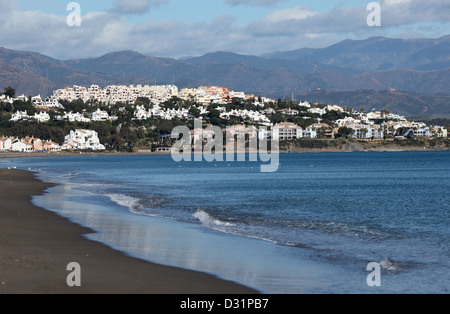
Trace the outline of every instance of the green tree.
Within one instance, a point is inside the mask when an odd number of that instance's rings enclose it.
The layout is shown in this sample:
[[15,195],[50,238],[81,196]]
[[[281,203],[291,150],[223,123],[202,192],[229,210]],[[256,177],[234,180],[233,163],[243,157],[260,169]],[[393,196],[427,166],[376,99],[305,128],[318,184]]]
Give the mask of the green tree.
[[346,127],[340,127],[338,131],[338,137],[342,137],[346,138],[352,134],[354,133],[353,129]]
[[9,96],[11,98],[15,98],[16,93],[15,89],[10,86],[4,88],[4,93],[2,93],[6,96]]
[[190,113],[193,117],[197,118],[201,117],[200,116],[201,111],[197,108],[195,107],[191,107],[189,110],[189,115]]

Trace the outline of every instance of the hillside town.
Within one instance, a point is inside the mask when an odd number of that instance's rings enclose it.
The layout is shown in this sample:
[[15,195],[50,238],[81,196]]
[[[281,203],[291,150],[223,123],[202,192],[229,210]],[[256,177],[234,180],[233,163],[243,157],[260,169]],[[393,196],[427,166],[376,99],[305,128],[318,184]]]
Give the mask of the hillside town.
[[[174,85],[139,85],[135,86],[113,85],[102,88],[96,84],[88,87],[76,86],[55,90],[52,96],[43,98],[39,95],[32,97],[22,95],[17,97],[4,94],[0,95],[0,103],[4,109],[2,115],[11,123],[27,123],[65,125],[72,126],[70,132],[57,142],[49,138],[41,139],[29,134],[21,139],[18,135],[2,134],[0,129],[0,151],[10,151],[19,152],[91,150],[96,151],[109,149],[111,145],[102,144],[98,133],[89,126],[106,123],[120,132],[127,124],[135,124],[130,130],[142,129],[146,132],[157,128],[153,125],[144,123],[155,121],[169,121],[178,124],[201,118],[209,125],[218,125],[235,135],[247,134],[251,137],[268,138],[283,141],[289,141],[299,139],[334,139],[340,137],[371,140],[382,140],[387,138],[448,137],[448,131],[446,127],[411,121],[405,117],[385,110],[380,111],[364,112],[335,105],[315,104],[308,102],[277,100],[234,91],[224,87],[206,86],[179,89]],[[170,130],[159,131],[159,138],[171,138]],[[161,143],[152,141],[153,146]],[[84,128],[79,128],[80,123]]]

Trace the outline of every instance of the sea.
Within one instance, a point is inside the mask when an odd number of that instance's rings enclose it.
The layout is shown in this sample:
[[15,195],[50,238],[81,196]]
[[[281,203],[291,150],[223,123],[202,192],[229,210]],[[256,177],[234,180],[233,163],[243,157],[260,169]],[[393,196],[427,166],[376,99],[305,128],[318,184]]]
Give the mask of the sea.
[[265,294],[404,294],[447,294],[450,290],[450,152],[356,152],[352,153],[327,153],[281,154],[278,171],[271,173],[261,173],[259,161],[221,162],[175,162],[170,155],[86,156],[0,159],[0,168],[13,168],[36,171],[41,180],[59,184],[33,199],[33,203],[96,231],[84,237],[105,244],[128,255],[156,263],[204,272],[254,288]]

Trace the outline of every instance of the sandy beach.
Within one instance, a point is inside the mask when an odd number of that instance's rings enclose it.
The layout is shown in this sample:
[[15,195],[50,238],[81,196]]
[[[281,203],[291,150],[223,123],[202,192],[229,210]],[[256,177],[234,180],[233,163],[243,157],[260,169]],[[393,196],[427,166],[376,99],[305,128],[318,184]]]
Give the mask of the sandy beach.
[[[230,281],[222,280],[209,274],[154,264],[138,259],[130,257],[103,244],[86,239],[82,236],[93,231],[73,223],[62,217],[33,205],[31,201],[32,196],[41,194],[52,185],[39,181],[32,172],[0,169],[0,294],[98,294],[102,293],[117,294],[253,294],[258,292]],[[81,287],[68,287],[66,279],[70,272],[65,269],[70,262],[80,263],[81,269]]]

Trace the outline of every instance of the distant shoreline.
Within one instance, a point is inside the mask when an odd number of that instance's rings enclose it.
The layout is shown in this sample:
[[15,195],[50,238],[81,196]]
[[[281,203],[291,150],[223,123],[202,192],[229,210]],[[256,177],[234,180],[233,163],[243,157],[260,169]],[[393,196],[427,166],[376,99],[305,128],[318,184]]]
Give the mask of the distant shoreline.
[[[338,153],[361,152],[394,152],[417,151],[450,151],[450,147],[441,146],[437,147],[428,146],[428,143],[424,144],[427,146],[419,145],[413,145],[403,146],[398,144],[392,143],[388,145],[382,145],[374,141],[367,141],[363,143],[355,141],[351,141],[340,147],[310,148],[307,148],[291,145],[287,148],[284,147],[280,149],[280,154],[293,153]],[[25,158],[54,157],[75,157],[112,156],[136,156],[159,155],[171,155],[171,152],[151,152],[146,150],[141,152],[63,152],[0,152],[0,158]]]

